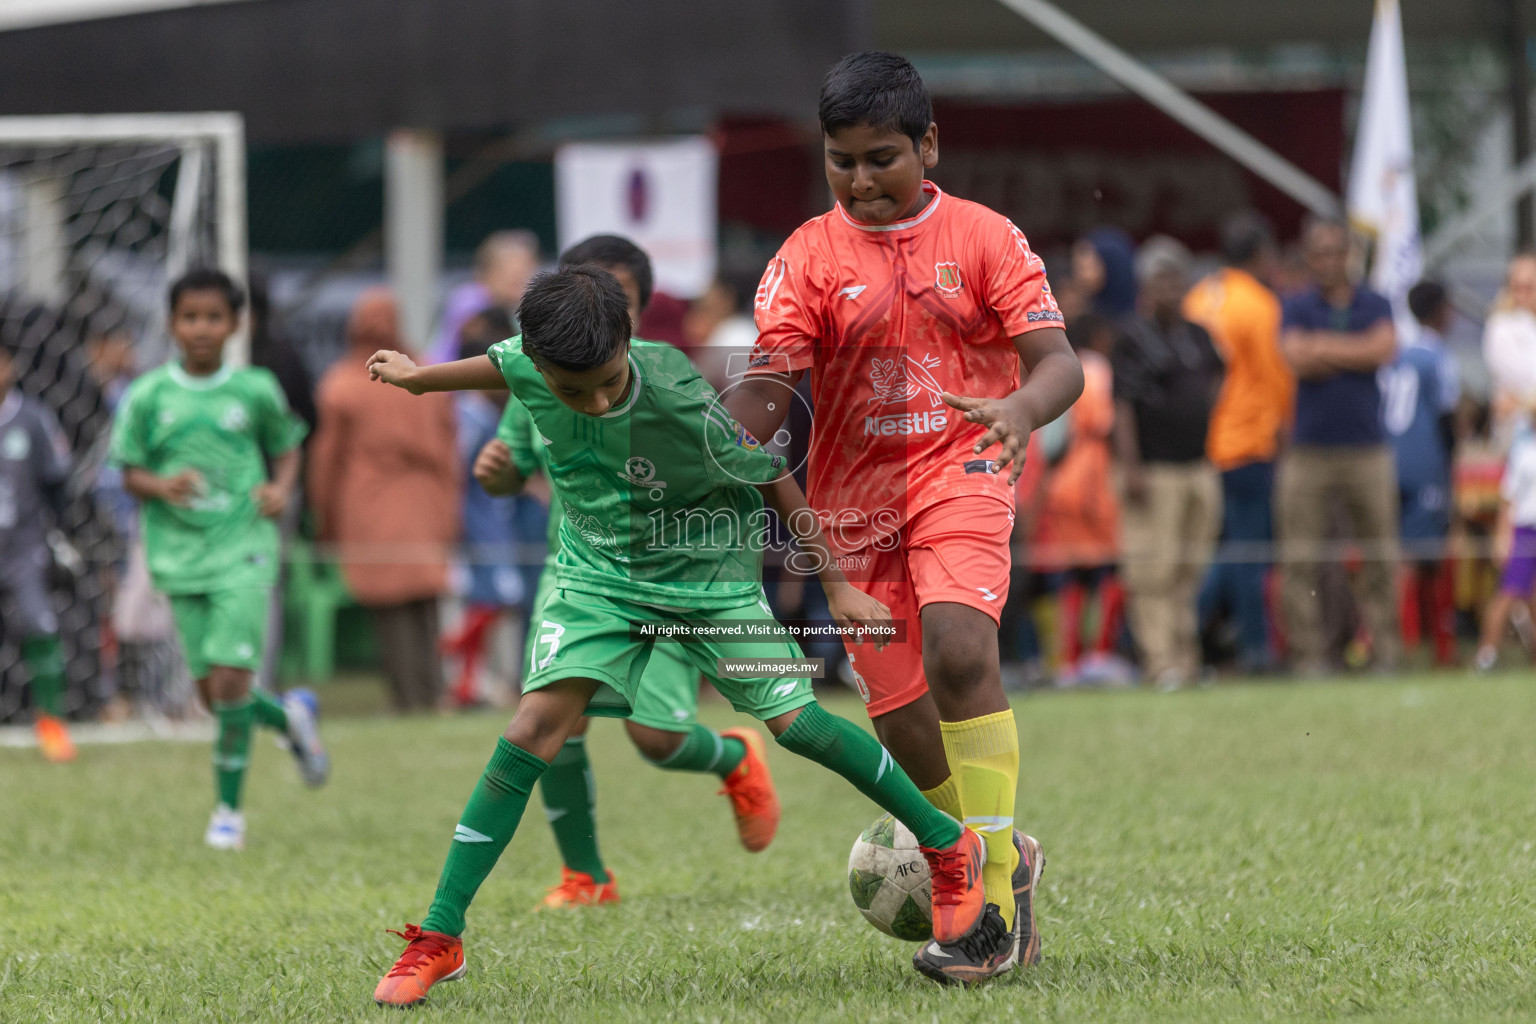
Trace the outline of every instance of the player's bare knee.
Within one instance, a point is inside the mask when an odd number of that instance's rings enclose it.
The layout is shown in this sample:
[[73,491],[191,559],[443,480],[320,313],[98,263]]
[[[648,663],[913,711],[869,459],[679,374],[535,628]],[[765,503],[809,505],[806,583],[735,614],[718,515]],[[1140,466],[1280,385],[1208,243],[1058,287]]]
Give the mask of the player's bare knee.
[[625,726],[628,736],[641,755],[651,762],[664,762],[673,756],[682,745],[685,739],[685,734],[654,729],[632,722],[626,722]]
[[765,725],[777,741],[791,726],[805,708],[797,708],[764,721]]

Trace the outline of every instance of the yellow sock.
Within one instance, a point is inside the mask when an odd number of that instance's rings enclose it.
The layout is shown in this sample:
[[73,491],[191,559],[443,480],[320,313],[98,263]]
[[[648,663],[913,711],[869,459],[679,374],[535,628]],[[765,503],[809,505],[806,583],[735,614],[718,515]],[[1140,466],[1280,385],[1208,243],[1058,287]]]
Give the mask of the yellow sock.
[[983,878],[987,901],[998,905],[1006,927],[1013,928],[1015,908],[1011,878],[1019,857],[1013,843],[1013,822],[1019,765],[1019,745],[1013,712],[1010,710],[959,722],[941,722],[942,738],[953,773],[950,782],[958,781],[963,823],[979,833],[988,848]]
[[935,807],[959,821],[964,820],[958,784],[955,774],[951,774],[943,783],[933,789],[922,791],[922,795]]

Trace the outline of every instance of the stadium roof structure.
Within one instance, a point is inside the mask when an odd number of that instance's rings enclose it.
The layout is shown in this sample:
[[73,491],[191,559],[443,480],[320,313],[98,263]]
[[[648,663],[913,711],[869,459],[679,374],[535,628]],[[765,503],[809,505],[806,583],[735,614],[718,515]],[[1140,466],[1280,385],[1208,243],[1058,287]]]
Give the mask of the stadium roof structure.
[[[687,0],[335,0],[247,0],[237,3],[129,3],[128,8],[160,8],[103,18],[99,0],[89,19],[0,31],[0,115],[231,109],[243,113],[252,141],[352,140],[402,127],[471,132],[539,121],[627,116],[647,119],[655,130],[676,129],[678,119],[702,121],[722,111],[800,115],[812,108],[824,69],[862,40],[860,9],[848,0],[775,0],[758,3],[703,4]],[[0,0],[0,30],[8,2],[36,9],[38,0]]]

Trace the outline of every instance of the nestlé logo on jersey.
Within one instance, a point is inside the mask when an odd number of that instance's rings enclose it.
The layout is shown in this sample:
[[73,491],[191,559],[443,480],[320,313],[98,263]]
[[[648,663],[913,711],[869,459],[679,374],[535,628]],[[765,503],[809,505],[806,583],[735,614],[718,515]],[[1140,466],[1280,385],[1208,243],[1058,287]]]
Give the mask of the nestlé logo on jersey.
[[[866,403],[880,403],[875,415],[865,417],[865,436],[881,436],[925,434],[941,431],[948,426],[947,411],[942,398],[943,389],[931,372],[942,364],[938,356],[930,354],[918,360],[909,355],[889,358],[871,358],[870,376],[874,394]],[[920,396],[927,396],[928,409],[885,415],[878,414],[887,406],[906,403]]]

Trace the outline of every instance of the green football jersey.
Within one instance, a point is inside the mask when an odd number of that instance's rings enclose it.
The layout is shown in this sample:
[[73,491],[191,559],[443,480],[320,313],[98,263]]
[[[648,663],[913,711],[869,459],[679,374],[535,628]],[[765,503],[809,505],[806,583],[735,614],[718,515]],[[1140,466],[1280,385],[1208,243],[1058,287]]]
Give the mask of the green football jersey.
[[185,508],[157,500],[143,502],[142,520],[150,571],[158,590],[168,594],[206,593],[233,587],[272,586],[278,577],[279,539],[276,523],[261,516],[251,492],[268,479],[264,457],[275,457],[293,450],[307,433],[304,423],[291,413],[275,376],[266,369],[225,367],[208,377],[193,377],[174,361],[143,375],[129,387],[114,422],[109,458],[118,466],[142,468],[159,476],[171,476],[191,468],[202,476],[204,488]]
[[552,393],[516,338],[492,346],[490,357],[531,417],[536,443],[543,448],[551,483],[565,504],[556,567],[560,587],[680,610],[735,607],[760,594],[762,542],[769,526],[762,500],[754,485],[771,482],[785,473],[785,460],[766,451],[722,409],[716,395],[681,352],[668,345],[634,340],[630,350],[631,384],[623,400],[602,417],[571,411]]

